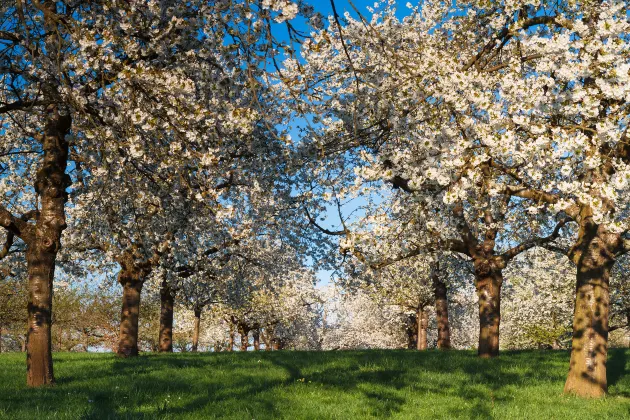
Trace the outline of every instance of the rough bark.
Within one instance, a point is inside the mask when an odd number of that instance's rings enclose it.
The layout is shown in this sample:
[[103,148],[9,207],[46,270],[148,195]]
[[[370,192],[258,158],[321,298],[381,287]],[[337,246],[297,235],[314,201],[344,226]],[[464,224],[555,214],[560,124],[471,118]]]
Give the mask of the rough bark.
[[119,274],[119,282],[123,287],[123,296],[120,329],[119,342],[117,354],[123,357],[132,357],[138,355],[138,324],[140,305],[140,300],[143,283],[138,277],[123,270]]
[[570,257],[577,265],[576,298],[574,313],[572,347],[569,371],[564,389],[565,393],[575,394],[584,397],[602,397],[607,391],[606,367],[609,311],[609,277],[614,261],[614,250],[619,240],[619,236],[605,231],[602,227],[583,225],[580,229],[577,243],[571,251]]
[[199,308],[195,308],[194,311],[194,316],[195,318],[194,323],[194,327],[192,341],[192,352],[197,352],[198,350],[199,335],[200,333],[201,309]]
[[173,352],[173,317],[174,295],[166,279],[163,279],[161,284],[160,295],[161,302],[160,319],[159,342],[159,352]]
[[476,281],[476,286],[478,298],[480,331],[479,335],[478,356],[485,358],[495,357],[499,355],[499,340],[500,314],[500,296],[503,279],[501,270],[495,270],[482,277],[477,276]]
[[66,226],[64,205],[67,200],[66,188],[70,185],[70,178],[65,174],[68,157],[68,144],[65,139],[71,125],[71,117],[60,115],[57,107],[50,107],[47,111],[47,122],[43,139],[43,161],[36,175],[35,190],[39,198],[41,206],[32,237],[26,238],[27,247],[26,254],[28,277],[28,327],[27,350],[27,385],[34,387],[54,383],[51,342],[51,326],[53,282],[56,256],[61,247],[61,235]]
[[425,308],[420,308],[417,312],[418,325],[417,340],[417,350],[422,351],[427,349],[427,340],[428,318],[428,314]]
[[437,344],[437,348],[442,350],[451,349],[450,336],[450,328],[448,314],[448,309],[447,288],[444,282],[440,280],[437,270],[433,274],[433,280],[432,278],[434,292],[436,316],[438,333]]

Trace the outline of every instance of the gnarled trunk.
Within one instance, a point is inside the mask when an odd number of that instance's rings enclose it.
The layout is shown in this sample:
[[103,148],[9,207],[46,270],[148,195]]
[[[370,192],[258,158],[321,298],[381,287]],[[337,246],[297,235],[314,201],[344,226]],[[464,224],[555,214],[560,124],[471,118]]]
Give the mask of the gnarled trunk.
[[159,352],[173,352],[173,340],[172,336],[173,330],[173,317],[174,297],[166,279],[163,279],[161,284],[160,295],[161,302],[160,319],[159,342]]
[[67,116],[60,116],[57,107],[52,106],[47,110],[48,118],[43,139],[43,162],[36,175],[35,190],[42,206],[33,233],[26,241],[27,245],[26,255],[28,276],[28,321],[27,354],[27,384],[34,387],[54,383],[51,342],[51,327],[53,282],[56,256],[61,247],[61,235],[66,226],[64,206],[67,199],[66,189],[70,184],[70,179],[65,173],[68,156],[68,144],[65,139],[71,125],[71,118]]
[[117,354],[123,357],[132,357],[138,355],[138,323],[140,307],[140,300],[143,281],[123,270],[119,275],[119,282],[123,287],[123,294],[120,329],[119,342]]
[[447,289],[445,283],[439,279],[439,276],[436,270],[433,274],[433,284],[438,335],[437,342],[437,348],[442,350],[451,349],[450,336],[450,330],[448,314],[448,308]]
[[569,372],[564,389],[564,393],[570,393],[585,397],[601,397],[607,392],[606,368],[609,312],[609,280],[610,272],[614,263],[614,255],[611,251],[617,236],[604,231],[602,227],[590,226],[580,230],[580,236],[571,256],[577,267],[576,301],[574,311],[572,347]]
[[485,358],[495,357],[499,355],[499,340],[500,314],[500,296],[503,279],[501,270],[495,270],[483,276],[477,276],[476,281],[476,286],[478,298],[480,331],[479,335],[478,356]]
[[199,308],[195,308],[194,311],[194,315],[195,319],[194,322],[194,326],[192,342],[192,352],[197,352],[198,350],[198,346],[200,330],[200,325],[201,309]]
[[417,317],[418,321],[417,323],[418,327],[417,338],[417,350],[423,351],[427,349],[427,340],[428,318],[428,314],[425,308],[420,308],[417,312]]

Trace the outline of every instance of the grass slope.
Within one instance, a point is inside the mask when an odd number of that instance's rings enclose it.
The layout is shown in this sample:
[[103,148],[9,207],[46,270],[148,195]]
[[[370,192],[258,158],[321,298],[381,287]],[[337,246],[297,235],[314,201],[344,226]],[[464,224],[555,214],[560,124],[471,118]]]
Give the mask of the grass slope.
[[479,360],[469,351],[436,352],[391,351],[305,352],[272,352],[246,353],[143,355],[133,360],[121,360],[110,354],[54,354],[57,386],[41,389],[28,389],[25,385],[25,358],[23,354],[0,354],[0,418],[16,419],[23,418],[87,419],[114,418],[224,418],[251,419],[284,418],[294,419],[435,418],[559,419],[630,418],[630,350],[614,349],[609,353],[608,374],[610,396],[601,400],[583,400],[561,394],[568,365],[568,353],[545,351],[505,352],[496,360]]

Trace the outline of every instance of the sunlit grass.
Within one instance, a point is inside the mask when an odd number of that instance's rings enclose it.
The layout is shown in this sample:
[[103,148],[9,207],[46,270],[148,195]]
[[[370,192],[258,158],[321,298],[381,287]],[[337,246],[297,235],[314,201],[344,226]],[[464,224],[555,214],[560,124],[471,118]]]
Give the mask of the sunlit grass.
[[561,394],[568,365],[568,353],[545,351],[504,352],[497,360],[479,360],[472,352],[462,351],[440,352],[388,351],[312,352],[279,352],[198,354],[144,355],[132,360],[122,360],[108,354],[55,354],[56,386],[43,389],[28,389],[25,385],[25,354],[0,354],[0,417],[9,419],[28,418],[82,419],[95,418],[237,418],[241,419],[296,418],[322,419],[329,418],[359,419],[368,418],[508,418],[555,419],[630,418],[630,350],[611,350],[608,364],[610,395],[603,400],[583,400]]

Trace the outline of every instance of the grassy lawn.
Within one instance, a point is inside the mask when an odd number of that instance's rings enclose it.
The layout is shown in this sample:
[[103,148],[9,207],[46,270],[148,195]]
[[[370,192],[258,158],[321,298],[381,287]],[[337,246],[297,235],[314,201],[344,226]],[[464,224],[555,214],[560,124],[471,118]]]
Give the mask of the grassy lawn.
[[381,418],[504,418],[559,419],[630,418],[630,350],[612,349],[609,355],[608,373],[610,396],[601,400],[583,400],[561,395],[568,364],[568,352],[537,351],[505,352],[497,360],[479,360],[469,351],[436,352],[390,351],[222,353],[218,354],[146,354],[134,360],[121,360],[110,354],[55,354],[56,386],[44,389],[27,389],[25,385],[25,354],[0,354],[0,418],[17,419],[51,418],[68,419],[115,418],[217,418],[262,419],[268,418],[311,419],[339,418],[348,419]]

